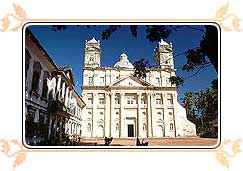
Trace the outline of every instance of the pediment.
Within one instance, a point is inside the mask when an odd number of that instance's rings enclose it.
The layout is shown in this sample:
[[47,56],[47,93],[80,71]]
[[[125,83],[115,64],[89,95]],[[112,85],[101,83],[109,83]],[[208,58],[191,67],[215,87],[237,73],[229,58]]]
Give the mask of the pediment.
[[130,75],[124,78],[122,78],[114,83],[109,86],[127,87],[139,87],[152,86],[151,84],[143,80],[132,75]]

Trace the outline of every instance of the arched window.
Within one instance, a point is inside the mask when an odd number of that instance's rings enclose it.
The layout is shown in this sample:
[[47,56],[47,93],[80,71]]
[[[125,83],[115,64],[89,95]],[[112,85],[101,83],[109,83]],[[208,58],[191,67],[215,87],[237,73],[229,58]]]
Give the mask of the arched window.
[[118,97],[116,97],[115,100],[115,104],[120,104],[120,101]]
[[45,79],[43,83],[42,96],[43,98],[47,98],[48,87],[47,84],[47,80]]
[[119,129],[119,125],[120,124],[116,123],[116,127],[115,128],[117,132]]
[[42,92],[42,97],[46,99],[47,97],[48,90],[47,79],[49,77],[49,73],[46,71],[44,71],[44,78]]
[[91,124],[89,122],[87,125],[87,131],[90,132],[91,130]]
[[146,125],[147,124],[143,123],[143,130],[146,130]]
[[40,96],[39,95],[38,92],[39,86],[39,82],[42,68],[40,62],[36,61],[35,60],[33,67],[33,71],[32,84],[31,89],[32,87],[31,91],[31,95],[33,92],[36,97]]
[[25,50],[25,80],[26,80],[29,67],[30,60],[31,56],[28,50],[26,48]]
[[36,71],[33,72],[32,85],[32,92],[33,90],[36,94],[38,90],[40,76],[38,72]]
[[168,105],[173,105],[173,98],[172,94],[168,94],[167,97]]
[[173,131],[174,127],[173,129],[173,125],[174,124],[170,123],[170,130]]

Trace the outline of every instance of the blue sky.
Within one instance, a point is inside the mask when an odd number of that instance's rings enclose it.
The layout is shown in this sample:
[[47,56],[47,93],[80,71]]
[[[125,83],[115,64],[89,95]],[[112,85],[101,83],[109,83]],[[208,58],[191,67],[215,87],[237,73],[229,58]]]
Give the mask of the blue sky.
[[[101,47],[102,53],[101,62],[101,66],[113,66],[119,59],[121,53],[126,53],[131,63],[142,58],[149,60],[150,65],[154,65],[153,58],[153,50],[156,46],[158,42],[152,43],[147,40],[145,34],[145,30],[143,26],[138,27],[138,33],[136,38],[132,37],[128,26],[124,26],[116,32],[112,34],[108,40],[101,40],[101,32],[107,27],[105,26],[99,26],[87,28],[86,26],[77,27],[75,26],[69,26],[66,30],[55,32],[51,30],[51,26],[47,25],[33,25],[28,27],[43,47],[52,58],[58,66],[67,66],[71,67],[74,75],[76,89],[79,94],[81,94],[82,76],[82,69],[84,61],[84,48],[85,40],[88,40],[94,37],[101,41]],[[172,42],[174,55],[181,53],[190,48],[198,47],[203,34],[201,31],[191,29],[187,27],[181,27],[178,31],[171,34],[166,40],[168,42]],[[184,92],[189,91],[198,92],[198,91],[207,89],[211,85],[211,81],[217,77],[217,74],[212,65],[207,68],[202,70],[196,75],[189,79],[185,80],[184,85],[178,88],[178,101],[183,97]],[[178,68],[187,62],[184,55],[178,57],[174,59],[175,68]],[[185,78],[193,74],[196,70],[192,72],[181,71],[181,68],[176,71],[176,76],[181,76]],[[192,27],[203,28],[203,26],[194,26]]]

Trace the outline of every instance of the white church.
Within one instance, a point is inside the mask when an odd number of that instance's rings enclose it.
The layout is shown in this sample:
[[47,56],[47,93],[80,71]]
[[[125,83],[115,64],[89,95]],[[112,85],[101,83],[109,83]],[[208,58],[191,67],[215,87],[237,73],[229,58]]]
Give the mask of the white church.
[[175,76],[175,71],[173,61],[173,57],[172,44],[162,40],[154,50],[154,59],[155,67],[149,70],[144,80],[133,76],[134,71],[134,67],[125,53],[121,54],[118,60],[113,67],[101,67],[101,48],[100,41],[94,38],[85,42],[85,48],[83,72],[83,78],[82,93],[83,99],[87,106],[83,109],[82,124],[82,137],[105,137],[122,138],[137,137],[141,138],[158,137],[175,137],[196,136],[196,129],[195,124],[187,120],[186,111],[177,101],[177,89],[176,85],[171,84],[169,80],[170,76]]

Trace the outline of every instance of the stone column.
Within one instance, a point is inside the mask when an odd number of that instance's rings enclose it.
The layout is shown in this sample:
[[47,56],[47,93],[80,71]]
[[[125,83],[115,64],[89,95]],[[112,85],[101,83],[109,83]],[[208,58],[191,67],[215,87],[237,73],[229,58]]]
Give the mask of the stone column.
[[105,95],[105,120],[104,118],[105,122],[105,136],[108,137],[110,133],[109,134],[110,130],[110,122],[111,124],[110,115],[110,93],[107,92]]
[[173,112],[174,126],[174,134],[175,132],[174,136],[176,137],[178,135],[179,131],[179,126],[178,128],[179,122],[177,125],[177,118],[176,118],[178,110],[177,107],[176,103],[177,101],[177,93],[173,93],[172,96],[173,100],[172,98],[173,102],[173,110],[174,108]]
[[57,90],[56,94],[57,92],[57,97],[55,97],[59,100],[61,96],[61,91],[60,93],[61,85],[61,77],[59,74],[57,77]]
[[[40,97],[42,96],[43,84],[44,79],[43,81],[44,76],[44,72],[42,69],[41,72],[38,86],[38,91],[39,97]],[[38,97],[37,103],[40,103],[40,99],[42,98],[39,98]]]
[[156,113],[155,109],[156,111],[156,105],[153,104],[156,104],[155,99],[155,95],[157,94],[153,93],[151,95],[151,126],[152,130],[151,128],[152,133],[152,137],[153,137],[157,134],[155,134],[156,130],[156,119],[155,121],[156,117],[155,119]]
[[34,62],[32,58],[30,58],[29,68],[27,74],[27,78],[28,76],[26,83],[26,85],[24,86],[28,87],[29,92],[31,89],[32,82],[33,72],[33,68]]
[[125,99],[125,93],[120,93],[120,127],[119,125],[120,131],[120,137],[125,137],[125,115],[124,111]]
[[98,129],[97,124],[98,118],[96,117],[98,117],[97,113],[94,112],[97,112],[98,100],[98,95],[97,93],[93,93],[93,104],[92,119],[93,117],[92,122],[93,122],[92,125],[92,132],[91,136],[93,137],[97,135],[97,127]]
[[69,87],[66,87],[65,95],[64,104],[66,107],[67,107],[69,95]]
[[72,97],[73,90],[70,90],[69,95],[68,102],[66,103],[68,103],[67,105],[70,109],[70,101]]
[[142,129],[141,131],[142,126],[142,122],[141,111],[141,93],[137,93],[137,103],[138,101],[137,108],[138,109],[137,112],[136,127],[137,132],[136,133],[137,137],[140,137],[141,133]]
[[115,100],[115,93],[111,93],[110,96],[111,94],[111,99],[110,114],[110,135],[108,135],[112,137],[113,135],[114,129],[115,129],[114,125],[114,121],[113,117],[114,119],[114,114]]
[[36,109],[35,113],[34,120],[35,123],[39,123],[39,109]]
[[148,93],[147,94],[147,118],[148,116],[147,120],[148,124],[146,125],[148,126],[147,129],[147,136],[150,137],[151,137],[151,128],[152,130],[151,123],[151,105],[154,105],[152,104],[151,103],[151,96],[150,92]]
[[164,133],[165,137],[169,136],[170,127],[169,122],[168,105],[167,96],[167,95],[166,93],[163,93],[163,99],[164,111],[163,116],[164,114]]

